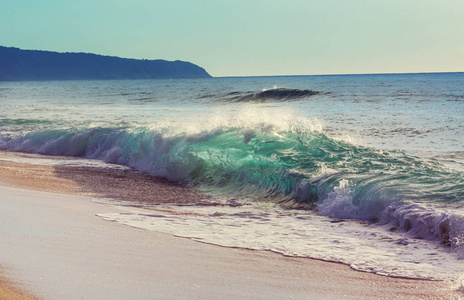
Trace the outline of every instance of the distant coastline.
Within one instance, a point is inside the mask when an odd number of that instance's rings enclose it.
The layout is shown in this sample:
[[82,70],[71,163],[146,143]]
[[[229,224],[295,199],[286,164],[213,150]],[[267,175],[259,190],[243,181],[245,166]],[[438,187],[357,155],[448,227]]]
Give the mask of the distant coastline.
[[0,46],[0,81],[35,81],[58,80],[84,80],[119,79],[160,79],[183,78],[210,78],[211,76],[202,68],[192,63],[183,61],[149,60],[132,59],[86,53],[64,53],[36,50],[24,50],[17,48]]

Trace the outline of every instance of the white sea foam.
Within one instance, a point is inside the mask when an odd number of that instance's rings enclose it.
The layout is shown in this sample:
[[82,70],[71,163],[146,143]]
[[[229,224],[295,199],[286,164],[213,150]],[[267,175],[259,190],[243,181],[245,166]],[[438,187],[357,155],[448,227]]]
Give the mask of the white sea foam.
[[339,186],[334,188],[334,190],[328,194],[328,197],[321,202],[318,206],[318,210],[319,214],[326,216],[337,218],[346,219],[359,219],[359,213],[357,207],[353,204],[353,200],[351,194],[352,193],[347,180],[342,180]]
[[[281,210],[271,205],[258,204],[239,207],[217,206],[212,207],[190,206],[179,207],[161,206],[154,208],[124,208],[122,213],[99,214],[101,218],[139,228],[169,233],[178,236],[187,237],[197,241],[229,247],[238,247],[250,249],[271,251],[290,256],[307,257],[349,264],[354,269],[383,275],[426,279],[457,280],[464,269],[464,261],[458,259],[457,254],[450,253],[450,249],[438,243],[410,237],[397,232],[392,232],[383,227],[352,221],[336,221],[317,215],[310,211],[292,210]],[[177,213],[169,214],[170,209]]]

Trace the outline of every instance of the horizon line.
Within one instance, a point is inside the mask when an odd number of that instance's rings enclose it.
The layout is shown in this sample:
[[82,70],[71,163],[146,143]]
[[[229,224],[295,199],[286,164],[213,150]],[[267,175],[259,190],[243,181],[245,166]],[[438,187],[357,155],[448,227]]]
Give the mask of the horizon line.
[[370,73],[338,73],[318,74],[314,74],[282,75],[237,75],[227,76],[229,75],[223,76],[212,76],[212,78],[237,78],[260,77],[294,77],[317,76],[342,76],[365,75],[414,75],[425,74],[423,75],[432,74],[445,74],[464,73],[464,71],[429,71],[431,72],[425,71],[427,72],[388,72],[384,73],[380,72]]

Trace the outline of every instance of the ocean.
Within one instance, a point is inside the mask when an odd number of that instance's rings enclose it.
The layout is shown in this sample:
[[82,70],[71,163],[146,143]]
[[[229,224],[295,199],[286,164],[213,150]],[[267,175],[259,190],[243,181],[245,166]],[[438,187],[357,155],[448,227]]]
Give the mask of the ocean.
[[[345,75],[311,76],[253,77],[159,80],[12,82],[0,82],[0,149],[30,153],[80,158],[71,163],[90,164],[107,169],[124,167],[190,187],[210,196],[210,201],[187,205],[138,203],[101,198],[94,201],[122,206],[122,213],[102,213],[98,217],[140,228],[163,232],[221,246],[273,251],[287,256],[308,257],[348,264],[354,269],[388,276],[442,280],[462,280],[464,266],[464,73],[432,73],[426,74]],[[62,160],[49,163],[68,163]]]

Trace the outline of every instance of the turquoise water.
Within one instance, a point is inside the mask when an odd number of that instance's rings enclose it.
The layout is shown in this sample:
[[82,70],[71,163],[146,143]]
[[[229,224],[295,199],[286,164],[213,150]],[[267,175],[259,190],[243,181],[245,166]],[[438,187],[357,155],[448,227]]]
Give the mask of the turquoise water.
[[464,199],[464,73],[442,74],[364,75],[231,78],[218,78],[194,80],[125,81],[0,82],[0,148],[16,151],[87,158],[128,166],[151,175],[164,178],[244,203],[270,203],[283,208],[297,208],[337,220],[358,220],[387,227],[396,232],[442,244],[453,253],[460,252],[464,233],[463,203]]

